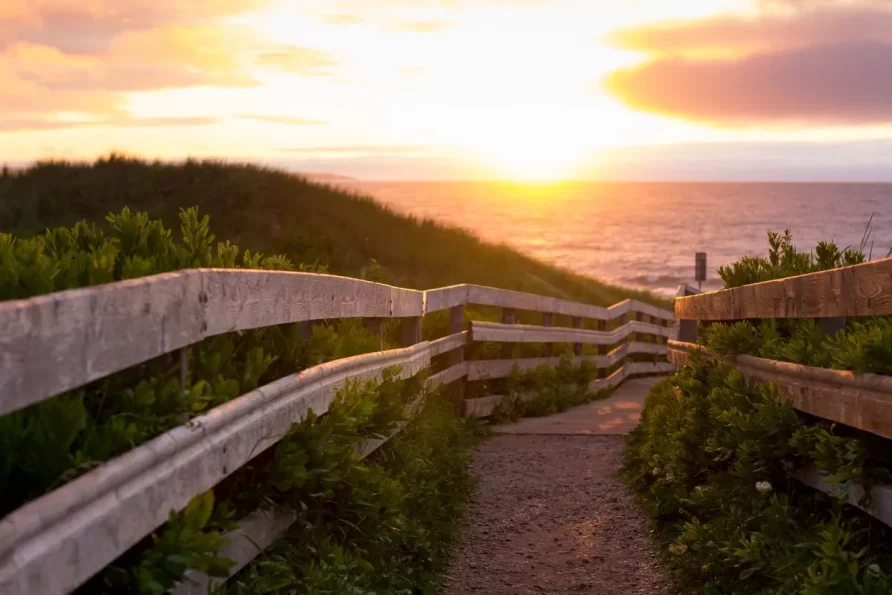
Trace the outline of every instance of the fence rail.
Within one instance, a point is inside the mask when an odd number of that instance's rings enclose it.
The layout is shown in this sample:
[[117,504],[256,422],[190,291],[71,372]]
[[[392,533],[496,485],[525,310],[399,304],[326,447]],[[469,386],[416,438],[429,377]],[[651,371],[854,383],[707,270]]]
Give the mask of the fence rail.
[[[680,367],[687,364],[693,351],[699,351],[701,356],[721,360],[735,368],[753,382],[775,383],[781,396],[801,412],[887,438],[892,438],[892,377],[808,366],[744,355],[718,357],[696,342],[696,327],[701,322],[724,323],[740,320],[777,318],[814,319],[831,334],[844,327],[846,318],[892,315],[892,258],[709,293],[699,293],[686,285],[679,288],[674,307],[677,329],[674,339],[668,342],[668,359]],[[892,527],[892,486],[872,486],[872,503],[861,502],[866,488],[855,485],[848,494],[848,501]],[[816,489],[830,493],[836,492],[815,469],[803,469],[796,474],[797,480]]]
[[[474,285],[461,285],[423,292],[330,275],[264,271],[193,269],[21,300],[0,303],[0,416],[217,335],[277,325],[343,318],[364,318],[369,328],[381,333],[380,319],[401,319],[400,348],[329,362],[282,378],[226,403],[135,448],[10,513],[0,521],[0,592],[5,594],[64,593],[76,588],[164,523],[170,511],[182,509],[190,499],[210,489],[278,441],[311,410],[322,415],[348,379],[379,379],[385,369],[398,366],[404,379],[430,367],[433,358],[444,357],[443,368],[427,378],[427,387],[455,386],[460,397],[465,382],[510,375],[507,361],[465,361],[465,351],[476,340],[516,342],[574,343],[575,361],[589,360],[603,367],[620,366],[610,376],[593,381],[593,390],[615,386],[630,375],[665,373],[673,368],[668,362],[624,362],[635,353],[663,357],[673,313],[630,299],[608,308]],[[242,568],[294,521],[293,511],[259,509],[241,520],[225,551]],[[432,341],[421,341],[423,315],[449,309],[448,335]],[[469,305],[503,307],[503,324],[473,323],[466,329],[464,308]],[[202,593],[217,580],[192,572],[175,593]],[[465,415],[487,416],[503,397],[465,400]],[[517,310],[543,313],[543,326],[511,325]],[[362,444],[358,454],[367,455],[387,441],[385,437]],[[512,359],[522,370],[556,360]],[[582,343],[599,344],[599,355],[582,356]],[[571,316],[573,327],[554,327],[555,315]],[[583,329],[585,319],[596,320],[597,331]],[[606,323],[619,318],[620,328],[607,332]],[[654,343],[628,340],[649,335]]]

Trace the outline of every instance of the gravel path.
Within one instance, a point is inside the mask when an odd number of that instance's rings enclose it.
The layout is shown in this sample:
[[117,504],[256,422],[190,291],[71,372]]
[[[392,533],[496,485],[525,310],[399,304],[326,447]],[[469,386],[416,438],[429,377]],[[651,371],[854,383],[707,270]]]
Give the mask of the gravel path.
[[557,594],[625,595],[630,594],[663,595],[670,593],[669,582],[661,571],[650,539],[647,520],[615,475],[620,466],[624,437],[618,436],[499,435],[482,443],[472,470],[480,483],[465,516],[460,544],[443,587],[441,595],[489,594],[496,595]]

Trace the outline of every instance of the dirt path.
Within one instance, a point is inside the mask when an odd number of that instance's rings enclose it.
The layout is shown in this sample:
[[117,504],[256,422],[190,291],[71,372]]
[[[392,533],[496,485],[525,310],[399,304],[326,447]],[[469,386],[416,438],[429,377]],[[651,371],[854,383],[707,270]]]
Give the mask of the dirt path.
[[659,567],[645,515],[637,508],[628,492],[615,475],[620,467],[624,436],[530,435],[498,435],[481,444],[473,469],[480,485],[465,515],[460,546],[442,590],[442,595],[489,594],[497,595],[566,594],[624,595],[631,594],[662,595],[670,593],[669,582]]

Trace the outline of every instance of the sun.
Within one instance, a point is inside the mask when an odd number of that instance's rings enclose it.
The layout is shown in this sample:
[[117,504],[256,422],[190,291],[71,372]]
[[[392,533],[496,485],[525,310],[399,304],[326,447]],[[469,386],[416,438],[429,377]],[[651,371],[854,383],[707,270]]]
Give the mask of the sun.
[[588,151],[586,146],[572,135],[559,130],[538,130],[531,127],[519,134],[504,134],[476,142],[473,149],[482,165],[496,178],[528,182],[546,182],[570,179],[577,175],[584,165]]
[[547,182],[571,178],[579,166],[582,156],[573,147],[552,143],[541,144],[535,140],[526,143],[506,144],[495,150],[490,150],[488,160],[497,177],[520,181],[534,182],[538,181]]

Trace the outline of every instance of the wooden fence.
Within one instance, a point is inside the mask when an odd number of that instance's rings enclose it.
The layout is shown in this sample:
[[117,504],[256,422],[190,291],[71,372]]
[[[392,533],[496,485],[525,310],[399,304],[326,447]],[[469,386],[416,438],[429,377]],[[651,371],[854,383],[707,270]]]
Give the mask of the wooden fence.
[[[182,509],[192,498],[208,490],[280,440],[294,423],[302,421],[310,410],[323,415],[347,379],[379,379],[383,370],[397,365],[404,379],[430,367],[434,357],[447,360],[427,379],[428,387],[452,384],[460,395],[464,382],[507,377],[515,366],[524,369],[557,362],[556,358],[513,359],[513,343],[573,343],[574,361],[589,361],[614,373],[592,381],[593,390],[617,385],[629,375],[670,372],[675,366],[662,360],[673,314],[630,299],[609,308],[474,285],[461,285],[421,292],[331,275],[243,270],[193,269],[0,304],[0,416],[179,349],[181,380],[187,380],[185,348],[210,336],[276,325],[300,323],[308,333],[312,321],[359,317],[380,334],[382,319],[400,319],[402,347],[325,363],[272,382],[209,411],[96,468],[16,510],[0,520],[0,592],[5,595],[54,594],[72,591],[166,522],[170,511]],[[221,555],[235,560],[234,575],[284,532],[297,517],[292,511],[264,508],[242,518]],[[430,341],[421,341],[423,315],[449,309],[449,335]],[[503,343],[503,360],[467,361],[464,353],[475,340]],[[502,324],[475,322],[465,326],[465,305],[502,307]],[[201,594],[220,580],[192,572],[173,592]],[[503,397],[492,395],[465,401],[465,415],[488,416]],[[516,310],[542,313],[542,326],[514,324]],[[358,454],[366,456],[387,441],[379,438],[359,446]],[[554,327],[555,315],[569,317],[572,327]],[[598,355],[583,355],[583,344],[598,345]],[[624,361],[632,354],[646,354],[651,361]]]
[[[701,322],[728,322],[774,318],[814,319],[832,334],[844,326],[846,318],[892,315],[892,258],[711,293],[699,294],[689,286],[680,288],[675,301],[675,315],[679,329],[677,339],[669,341],[669,360],[678,365],[685,365],[694,349],[709,358],[718,357],[696,343],[696,326]],[[754,382],[775,382],[782,397],[788,399],[798,411],[892,439],[892,377],[813,367],[743,355],[721,358]],[[870,505],[862,501],[864,487],[856,486],[850,490],[847,500],[888,525],[892,525],[892,486],[872,486]],[[836,493],[836,489],[826,483],[814,468],[801,470],[796,477],[805,484],[829,493]]]

